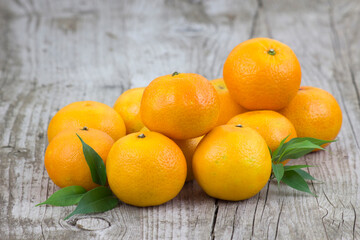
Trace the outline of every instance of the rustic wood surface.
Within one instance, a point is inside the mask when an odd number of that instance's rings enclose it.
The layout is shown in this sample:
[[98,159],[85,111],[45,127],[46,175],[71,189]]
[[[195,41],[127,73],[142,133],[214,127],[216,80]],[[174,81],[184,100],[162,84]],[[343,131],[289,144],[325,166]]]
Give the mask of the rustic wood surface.
[[[130,1],[62,0],[0,0],[0,234],[0,239],[222,239],[360,239],[359,215],[360,211],[360,90],[360,0],[301,1],[255,1],[219,0],[215,1],[189,0]],[[216,200],[205,195],[196,183],[186,183],[180,194],[173,200],[161,206],[146,208],[139,208],[121,204],[109,212],[88,216],[76,216],[67,221],[61,220],[75,207],[33,207],[58,189],[49,179],[43,164],[44,151],[47,145],[46,130],[50,119],[60,108],[73,101],[92,100],[103,102],[112,106],[117,97],[126,89],[146,85],[157,76],[168,74],[174,71],[200,73],[209,79],[222,77],[222,67],[227,55],[234,46],[245,40],[257,36],[265,36],[277,39],[289,45],[296,53],[301,63],[303,75],[302,84],[320,87],[332,93],[340,103],[344,119],[338,142],[334,143],[324,152],[317,152],[297,161],[320,166],[308,170],[324,183],[311,183],[311,188],[319,197],[313,197],[270,182],[258,195],[246,201],[230,202]]]

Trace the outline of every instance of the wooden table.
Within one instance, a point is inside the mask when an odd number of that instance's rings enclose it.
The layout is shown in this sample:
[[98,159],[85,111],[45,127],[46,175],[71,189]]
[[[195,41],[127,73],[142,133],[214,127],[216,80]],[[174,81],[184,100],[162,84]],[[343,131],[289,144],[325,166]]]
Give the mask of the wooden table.
[[[0,239],[233,239],[360,239],[359,215],[360,211],[360,154],[359,150],[360,128],[360,0],[300,1],[253,1],[219,0],[155,1],[137,0],[129,1],[15,0],[0,0],[0,234]],[[95,100],[111,105],[124,90],[134,87],[145,86],[156,77],[177,71],[199,73],[210,79],[221,77],[223,64],[230,50],[240,42],[256,36],[265,36],[277,39],[289,45],[296,53],[301,63],[303,75],[302,84],[320,87],[332,93],[338,100],[343,111],[343,126],[338,138],[326,151],[310,154],[296,162],[320,166],[310,169],[311,174],[325,183],[311,183],[311,188],[319,197],[314,197],[271,182],[256,196],[246,201],[232,202],[216,200],[205,195],[196,183],[186,183],[183,190],[174,200],[157,207],[139,208],[122,204],[107,213],[85,216],[76,216],[67,221],[62,220],[75,207],[33,207],[58,189],[48,177],[43,160],[47,143],[46,130],[50,119],[60,108],[72,102],[82,100]]]

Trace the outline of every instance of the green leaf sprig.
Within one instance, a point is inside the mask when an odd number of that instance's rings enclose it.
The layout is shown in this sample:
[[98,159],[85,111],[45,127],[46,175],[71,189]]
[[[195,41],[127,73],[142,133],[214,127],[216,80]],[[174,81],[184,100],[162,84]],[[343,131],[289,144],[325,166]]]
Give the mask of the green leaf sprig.
[[117,206],[119,201],[113,194],[109,188],[105,187],[107,178],[105,165],[103,161],[96,151],[82,140],[80,136],[76,134],[82,143],[83,153],[90,170],[93,182],[102,186],[100,186],[88,191],[80,186],[71,186],[60,189],[54,193],[45,201],[36,205],[36,206],[45,205],[45,204],[55,206],[66,206],[77,205],[74,211],[69,214],[64,220],[68,219],[74,215],[79,214],[86,214],[104,212],[112,209]]
[[282,182],[291,187],[297,190],[305,192],[310,194],[316,196],[310,189],[306,180],[317,180],[307,172],[301,169],[304,168],[315,167],[310,165],[300,165],[284,166],[282,162],[288,159],[297,159],[311,152],[316,149],[323,150],[321,145],[335,141],[322,140],[313,138],[294,138],[289,141],[285,143],[285,142],[288,137],[285,137],[281,142],[278,148],[273,152],[269,149],[272,159],[272,174],[276,179],[278,183]]

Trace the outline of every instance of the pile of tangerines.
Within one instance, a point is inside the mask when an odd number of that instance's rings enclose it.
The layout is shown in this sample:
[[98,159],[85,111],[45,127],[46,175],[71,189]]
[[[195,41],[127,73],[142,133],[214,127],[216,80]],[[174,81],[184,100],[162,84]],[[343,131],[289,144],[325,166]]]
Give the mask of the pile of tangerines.
[[61,188],[76,185],[91,191],[99,185],[93,182],[90,169],[85,159],[81,142],[77,135],[99,155],[105,164],[108,184],[111,190],[122,202],[137,206],[153,206],[167,202],[178,194],[186,181],[196,180],[200,186],[208,195],[220,199],[235,201],[250,198],[259,192],[268,181],[272,171],[271,152],[275,151],[284,139],[288,141],[297,137],[306,137],[327,140],[335,139],[341,127],[342,121],[341,109],[333,96],[324,90],[315,87],[301,86],[301,70],[299,62],[293,51],[286,45],[276,40],[265,38],[256,38],[245,41],[234,48],[226,60],[223,71],[223,78],[209,81],[199,74],[177,72],[154,79],[147,87],[127,90],[116,101],[113,108],[99,102],[87,101],[71,103],[57,112],[50,122],[48,129],[49,144],[45,154],[45,166],[52,181]]

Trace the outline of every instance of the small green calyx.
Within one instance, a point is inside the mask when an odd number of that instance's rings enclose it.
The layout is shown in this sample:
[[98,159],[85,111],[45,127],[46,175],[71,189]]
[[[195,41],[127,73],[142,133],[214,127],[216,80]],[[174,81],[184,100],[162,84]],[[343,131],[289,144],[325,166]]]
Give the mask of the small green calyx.
[[244,127],[240,124],[236,124],[238,125],[235,125],[235,127],[240,127],[240,128]]
[[172,75],[173,76],[181,74],[178,72],[174,72]]
[[143,133],[139,135],[138,134],[138,138],[145,138],[146,137]]
[[273,55],[277,54],[276,53],[274,49],[269,49],[268,53],[267,51],[268,54],[273,56]]
[[79,130],[88,131],[89,129],[89,128],[85,126],[81,129]]

